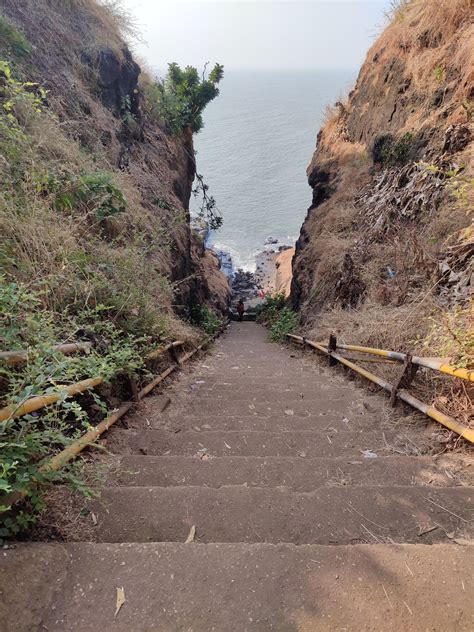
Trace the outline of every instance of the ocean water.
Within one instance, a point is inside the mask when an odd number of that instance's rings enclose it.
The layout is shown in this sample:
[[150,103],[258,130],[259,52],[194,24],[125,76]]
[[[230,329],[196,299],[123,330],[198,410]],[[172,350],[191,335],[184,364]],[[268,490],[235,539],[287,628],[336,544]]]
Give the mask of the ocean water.
[[306,170],[315,147],[317,133],[321,125],[325,107],[341,98],[351,87],[355,79],[355,71],[315,71],[293,72],[260,72],[227,71],[220,87],[222,92],[206,109],[204,115],[205,127],[195,138],[198,170],[204,177],[224,219],[222,228],[210,235],[209,244],[230,253],[235,267],[254,270],[256,253],[263,251],[266,238],[271,237],[278,239],[280,244],[293,244],[299,235],[299,231],[311,201],[311,191],[307,183]]

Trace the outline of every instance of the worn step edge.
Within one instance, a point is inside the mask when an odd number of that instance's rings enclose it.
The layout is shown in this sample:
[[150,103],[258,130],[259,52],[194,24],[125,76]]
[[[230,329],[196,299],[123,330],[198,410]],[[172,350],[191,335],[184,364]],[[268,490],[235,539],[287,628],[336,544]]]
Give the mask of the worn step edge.
[[[108,480],[110,485],[137,486],[159,486],[166,487],[190,485],[217,488],[228,485],[246,485],[254,487],[287,487],[298,490],[309,491],[318,487],[344,485],[350,486],[375,484],[379,485],[396,484],[400,485],[453,486],[472,484],[472,478],[458,468],[463,462],[447,458],[436,460],[430,457],[390,456],[358,460],[339,457],[332,458],[272,457],[233,456],[203,459],[195,456],[157,456],[131,455],[120,458],[120,465],[112,470]],[[457,471],[446,472],[453,466]]]
[[474,536],[471,520],[474,509],[474,489],[462,487],[393,486],[383,486],[319,488],[310,492],[297,492],[282,488],[267,488],[236,486],[225,486],[218,489],[192,486],[182,487],[111,487],[104,489],[100,501],[95,501],[90,505],[98,519],[95,535],[98,540],[106,542],[141,541],[185,541],[192,525],[196,526],[196,540],[206,542],[292,542],[298,544],[346,544],[360,542],[433,542],[447,540],[446,534],[453,532],[453,537]]
[[111,438],[111,445],[113,450],[114,441],[118,442],[117,449],[122,453],[130,452],[159,456],[169,454],[192,456],[202,452],[217,456],[299,456],[303,454],[308,457],[358,455],[365,449],[382,451],[386,449],[385,441],[393,442],[398,434],[392,432],[346,431],[331,436],[328,432],[314,430],[270,431],[198,431],[186,430],[176,432],[159,429],[147,429],[140,432],[133,430],[117,431]]
[[[354,545],[335,547],[318,545],[264,544],[209,544],[200,546],[174,543],[123,544],[119,545],[82,543],[78,544],[24,544],[3,553],[3,560],[10,573],[0,576],[1,593],[9,596],[4,602],[0,627],[5,632],[29,632],[40,629],[40,623],[50,632],[88,632],[112,629],[117,632],[173,632],[177,630],[243,632],[293,632],[297,629],[330,632],[335,630],[399,632],[403,630],[453,630],[471,632],[474,621],[473,578],[474,546],[424,545]],[[48,562],[51,582],[67,571],[51,607],[45,603],[33,579],[38,575],[42,558]],[[118,586],[124,588],[125,602],[114,619]],[[33,603],[39,612],[33,620],[30,615]],[[12,583],[12,577],[24,578],[19,584]],[[51,548],[58,558],[51,563]],[[65,554],[72,559],[69,566],[64,561]]]

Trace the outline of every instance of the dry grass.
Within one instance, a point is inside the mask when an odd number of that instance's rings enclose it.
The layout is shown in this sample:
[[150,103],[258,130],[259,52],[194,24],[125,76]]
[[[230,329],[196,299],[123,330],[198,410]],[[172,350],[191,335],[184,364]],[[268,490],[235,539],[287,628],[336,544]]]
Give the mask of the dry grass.
[[[193,332],[174,315],[174,306],[185,303],[195,280],[182,278],[189,256],[189,229],[186,208],[173,187],[177,178],[186,183],[188,155],[180,140],[169,136],[158,126],[143,121],[144,142],[124,130],[122,121],[102,104],[92,59],[104,47],[114,50],[120,58],[124,47],[123,35],[131,36],[133,29],[118,2],[98,3],[94,0],[27,0],[21,3],[5,0],[1,8],[34,45],[34,57],[15,66],[25,79],[32,79],[49,89],[47,111],[39,114],[27,109],[19,114],[29,145],[23,152],[22,168],[26,174],[12,197],[4,189],[0,194],[0,228],[5,246],[6,259],[2,259],[3,271],[29,283],[32,288],[45,287],[44,306],[58,311],[103,303],[114,306],[118,322],[132,332],[171,337],[189,337]],[[127,212],[98,222],[93,208],[58,211],[53,207],[56,194],[38,190],[37,180],[51,175],[72,186],[82,174],[92,174],[106,171],[127,200]],[[0,160],[0,179],[9,172],[9,164]],[[125,151],[129,167],[118,168]]]
[[[423,200],[426,179],[413,180],[405,195],[413,201],[413,215],[407,220],[400,212],[400,199],[407,182],[397,180],[401,169],[393,168],[387,181],[393,190],[379,195],[373,185],[374,166],[368,158],[376,135],[392,132],[397,138],[407,130],[427,138],[427,162],[435,161],[440,154],[446,128],[451,124],[469,124],[466,102],[473,88],[474,50],[474,8],[470,0],[413,0],[394,3],[390,24],[370,50],[354,90],[345,102],[327,110],[324,125],[318,137],[318,147],[307,173],[330,172],[331,195],[311,213],[304,226],[311,239],[297,257],[296,270],[304,290],[302,311],[311,335],[325,338],[332,330],[347,341],[386,348],[416,351],[424,354],[440,355],[446,345],[433,335],[432,315],[439,319],[447,312],[449,288],[440,293],[440,262],[444,261],[447,248],[469,223],[466,213],[446,189],[433,207],[416,210],[417,199]],[[345,310],[338,307],[336,289],[341,276],[342,264],[347,253],[354,260],[354,274],[366,288],[357,309]],[[449,164],[466,165],[465,176],[473,173],[472,144],[451,158]],[[384,222],[379,229],[369,212],[376,207],[381,210]],[[438,89],[444,94],[441,105],[432,105]],[[393,107],[390,93],[395,94]]]
[[[35,31],[39,35],[31,41],[39,41],[39,36],[43,39],[42,45],[51,51],[60,47],[70,60],[72,55],[79,56],[86,51],[92,52],[105,47],[112,49],[117,55],[121,55],[124,47],[124,39],[136,38],[137,30],[134,24],[131,12],[127,11],[122,2],[118,0],[105,0],[101,2],[94,0],[26,0],[20,3],[10,0],[3,0],[4,10],[21,24],[29,34]],[[58,42],[56,38],[58,34],[62,37]]]
[[[380,80],[393,58],[399,57],[403,60],[405,76],[410,78],[412,85],[425,100],[425,104],[418,103],[416,111],[407,114],[404,126],[399,128],[400,134],[407,131],[436,124],[439,119],[439,112],[435,112],[428,105],[437,86],[446,89],[450,101],[443,104],[444,117],[447,123],[458,123],[467,121],[463,103],[472,98],[471,90],[474,82],[474,9],[471,0],[412,0],[407,2],[396,2],[390,16],[391,22],[368,52],[365,67],[361,74],[360,80],[369,79]],[[377,57],[376,65],[371,61]]]

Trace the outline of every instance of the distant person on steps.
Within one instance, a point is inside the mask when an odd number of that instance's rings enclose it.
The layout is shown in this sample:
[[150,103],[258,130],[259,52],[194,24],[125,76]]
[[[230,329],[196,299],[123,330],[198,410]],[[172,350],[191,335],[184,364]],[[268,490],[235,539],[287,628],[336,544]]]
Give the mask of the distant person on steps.
[[237,305],[238,319],[239,322],[242,322],[245,309],[245,307],[242,299],[240,299]]

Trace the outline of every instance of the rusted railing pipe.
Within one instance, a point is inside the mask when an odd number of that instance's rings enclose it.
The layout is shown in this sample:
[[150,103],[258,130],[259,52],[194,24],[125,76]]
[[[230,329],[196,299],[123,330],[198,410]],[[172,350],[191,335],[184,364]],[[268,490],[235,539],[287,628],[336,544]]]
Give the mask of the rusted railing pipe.
[[[457,368],[447,363],[441,359],[412,356],[411,359],[412,364],[438,371],[456,377],[468,380],[474,382],[474,370],[462,368]],[[376,355],[401,362],[406,362],[407,354],[400,352],[362,346],[337,343],[337,348],[345,350]]]
[[[44,395],[33,397],[18,405],[13,404],[0,410],[0,421],[4,421],[8,419],[16,418],[35,411],[59,401],[65,394],[72,396],[93,388],[104,381],[102,377],[96,377],[90,378],[68,386],[62,387],[60,392],[48,395]],[[148,355],[146,358],[157,357],[169,350],[184,344],[182,341],[176,341],[159,350]]]
[[185,343],[185,341],[178,341],[180,340],[167,344],[166,346],[156,350],[149,353],[145,356],[145,360],[155,359],[159,357],[168,351],[183,346]]
[[134,404],[134,402],[126,402],[119,409],[92,429],[76,440],[38,469],[43,473],[50,471],[57,471],[78,454],[88,445],[95,441],[103,433],[120,419]]
[[[81,352],[89,352],[93,345],[89,342],[78,342],[76,343],[71,343],[55,345],[51,349],[66,355]],[[26,361],[30,352],[27,350],[17,350],[15,351],[8,351],[0,352],[0,362],[10,365],[21,363]]]
[[[92,429],[86,433],[48,461],[45,465],[39,469],[43,472],[60,469],[64,465],[71,460],[87,446],[94,442],[94,441],[126,414],[136,402],[125,402],[120,408]],[[176,365],[168,368],[158,376],[138,393],[139,400],[143,399],[146,395],[176,369]]]
[[[38,470],[42,473],[46,473],[50,471],[56,471],[60,469],[67,463],[116,423],[119,419],[125,415],[136,402],[125,402],[120,408],[100,423],[43,464]],[[208,338],[192,351],[180,360],[179,364],[172,365],[153,380],[138,393],[139,400],[143,399],[148,393],[180,366],[184,362],[191,357],[211,341],[217,337],[224,329],[225,324],[218,332]],[[10,498],[10,500],[4,504],[10,506],[17,503],[28,494],[24,491]]]
[[[456,433],[474,444],[474,429],[469,428],[460,423],[429,405],[416,398],[404,390],[398,390],[396,396],[400,399]],[[390,383],[361,367],[353,362],[334,352],[329,352],[322,344],[314,342],[292,334],[288,334],[288,338],[301,344],[305,344],[335,359],[339,362],[380,386],[391,394],[395,387]]]
[[65,394],[72,396],[93,388],[104,381],[102,377],[96,377],[94,378],[86,379],[71,385],[62,387],[60,392],[52,394],[33,397],[27,400],[22,404],[19,405],[13,404],[0,410],[0,421],[4,421],[12,418],[16,418],[35,411],[59,401]]
[[[71,385],[63,387],[59,393],[38,396],[28,399],[22,404],[17,405],[13,404],[0,410],[0,421],[4,421],[8,419],[16,418],[35,411],[59,401],[65,395],[75,395],[95,387],[104,381],[102,377],[96,377],[81,381]],[[183,341],[176,341],[148,355],[145,359],[149,359],[158,357],[167,351],[185,344]],[[217,333],[203,342],[195,349],[181,358],[178,362],[180,365],[191,357],[217,335]],[[146,387],[148,393],[157,384],[161,381],[159,375],[151,384]],[[177,366],[173,366],[166,370],[170,374]],[[222,327],[219,331],[221,333]]]
[[[42,472],[60,469],[64,465],[71,460],[85,448],[92,443],[102,434],[118,421],[133,406],[135,402],[128,402],[124,404],[115,412],[93,429],[89,431],[51,459],[41,468]],[[204,341],[197,347],[180,359],[179,364],[172,365],[155,378],[146,386],[139,391],[138,396],[139,401],[144,397],[183,363],[191,357],[216,337],[223,330],[221,330]],[[172,344],[169,347],[181,345],[185,343],[179,342]]]

